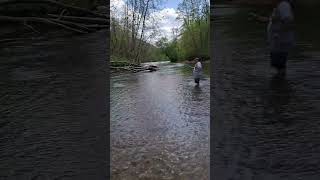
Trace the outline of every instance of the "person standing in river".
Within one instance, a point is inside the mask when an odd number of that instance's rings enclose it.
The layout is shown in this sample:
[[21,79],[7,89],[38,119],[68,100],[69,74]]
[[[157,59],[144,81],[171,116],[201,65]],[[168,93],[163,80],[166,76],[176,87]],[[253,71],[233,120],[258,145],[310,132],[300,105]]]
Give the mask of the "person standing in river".
[[193,72],[194,80],[197,85],[198,86],[199,86],[200,80],[202,73],[202,65],[199,58],[195,58],[196,63],[193,69]]
[[259,16],[255,14],[250,14],[260,21],[269,22],[267,30],[268,36],[268,40],[270,51],[270,57],[271,63],[270,61],[271,66],[277,69],[278,74],[282,75],[286,75],[286,69],[288,53],[294,44],[294,37],[293,24],[294,20],[293,9],[293,0],[274,0],[273,2],[275,6],[271,15],[269,18]]

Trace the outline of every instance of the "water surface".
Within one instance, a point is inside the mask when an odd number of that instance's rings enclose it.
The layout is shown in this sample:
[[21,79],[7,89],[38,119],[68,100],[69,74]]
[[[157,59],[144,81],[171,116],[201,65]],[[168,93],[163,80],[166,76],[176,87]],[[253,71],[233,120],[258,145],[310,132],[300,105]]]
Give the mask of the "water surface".
[[309,18],[311,13],[317,9],[297,9],[296,20],[296,31],[297,45],[289,57],[287,74],[286,78],[278,78],[273,75],[269,65],[269,54],[266,42],[266,25],[248,20],[248,13],[252,11],[268,14],[269,9],[255,9],[224,6],[220,8],[213,9],[213,32],[214,40],[212,48],[215,66],[213,70],[214,82],[212,86],[213,106],[213,116],[212,141],[214,145],[212,152],[213,169],[212,173],[215,178],[221,180],[271,180],[294,180],[299,179],[308,180],[319,179],[320,171],[320,157],[319,153],[320,147],[320,123],[319,119],[320,105],[320,73],[319,69],[320,65],[319,36],[317,36],[315,22]]
[[43,180],[52,179],[106,179],[108,172],[106,168],[107,162],[106,150],[107,146],[107,131],[106,126],[108,118],[107,113],[106,63],[106,42],[107,38],[105,31],[81,36],[64,38],[33,40],[6,43],[2,43],[0,62],[0,179],[39,179]]
[[160,63],[155,63],[161,67],[159,71],[148,73],[124,74],[111,77],[111,155],[112,179],[183,179],[209,179],[209,118],[210,80],[207,76],[200,82],[200,86],[196,88],[192,78],[191,67],[187,65],[164,62]]

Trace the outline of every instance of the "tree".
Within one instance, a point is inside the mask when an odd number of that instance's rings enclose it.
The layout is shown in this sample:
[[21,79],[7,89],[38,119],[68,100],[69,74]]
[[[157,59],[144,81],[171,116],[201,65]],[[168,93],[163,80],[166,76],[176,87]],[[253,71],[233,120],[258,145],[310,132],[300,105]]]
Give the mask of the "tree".
[[178,18],[183,21],[180,39],[179,40],[178,46],[181,50],[180,58],[185,58],[187,59],[192,58],[195,56],[208,57],[209,37],[209,2],[206,0],[183,0],[178,7],[178,12],[179,14]]
[[[113,35],[111,37],[111,41],[114,46],[112,53],[119,54],[120,56],[124,56],[129,60],[134,63],[140,63],[149,54],[144,50],[149,47],[148,43],[149,43],[156,33],[156,25],[155,25],[151,15],[154,11],[158,9],[160,4],[161,4],[162,0],[126,0],[124,5],[121,9],[125,10],[124,11],[113,9],[111,15],[117,22],[117,23],[111,23],[111,26],[116,26],[118,24],[118,28],[111,27]],[[148,34],[145,33],[148,32]]]

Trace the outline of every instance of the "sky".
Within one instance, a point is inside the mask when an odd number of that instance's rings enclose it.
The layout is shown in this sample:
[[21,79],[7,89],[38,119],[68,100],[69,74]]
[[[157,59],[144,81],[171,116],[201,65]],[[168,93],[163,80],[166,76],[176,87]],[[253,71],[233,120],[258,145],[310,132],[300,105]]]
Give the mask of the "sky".
[[[182,0],[163,0],[163,2],[162,9],[157,11],[152,14],[153,17],[156,17],[159,29],[158,29],[160,33],[156,38],[151,39],[151,43],[155,43],[156,41],[162,37],[167,37],[170,41],[172,38],[172,28],[177,28],[181,26],[182,25],[181,21],[179,21],[176,19],[178,15],[177,13],[177,9],[178,5]],[[118,12],[120,12],[122,8],[120,7],[124,4],[124,0],[111,0],[111,7],[116,7]],[[150,33],[147,30],[146,34]]]
[[163,4],[164,9],[160,12],[164,15],[165,18],[162,19],[160,24],[161,29],[165,30],[164,31],[165,36],[170,39],[173,38],[169,36],[171,36],[171,30],[172,28],[176,28],[182,25],[182,23],[176,20],[177,16],[178,16],[177,11],[178,4],[183,0],[164,0],[164,6]]
[[178,0],[165,0],[165,5],[164,6],[168,8],[175,8],[176,9],[180,1]]

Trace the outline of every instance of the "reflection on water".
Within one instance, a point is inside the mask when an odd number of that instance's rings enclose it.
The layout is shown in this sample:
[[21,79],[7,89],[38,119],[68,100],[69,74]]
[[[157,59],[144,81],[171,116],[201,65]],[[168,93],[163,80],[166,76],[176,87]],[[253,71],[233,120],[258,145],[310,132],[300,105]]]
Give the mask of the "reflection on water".
[[290,98],[293,94],[292,93],[293,90],[290,84],[286,78],[287,77],[282,77],[274,76],[270,81],[270,101],[272,102],[270,105],[270,107],[276,107],[281,106],[279,107],[289,104]]
[[294,180],[299,179],[308,180],[319,179],[320,150],[319,113],[320,86],[319,82],[320,74],[320,61],[319,38],[316,42],[314,38],[318,37],[310,26],[306,24],[313,19],[303,19],[304,15],[311,11],[315,12],[315,9],[297,9],[297,46],[290,56],[288,62],[287,76],[283,78],[271,75],[269,65],[269,56],[266,41],[266,24],[247,21],[248,13],[252,11],[267,12],[267,10],[244,8],[239,8],[228,6],[223,8],[213,9],[214,44],[213,48],[215,67],[214,71],[215,81],[212,93],[214,100],[212,104],[215,111],[213,117],[220,117],[213,121],[212,138],[214,143],[213,154],[213,173],[216,179],[223,180],[249,180],[253,179],[266,180]]
[[119,75],[111,78],[111,153],[112,179],[203,179],[209,179],[209,101],[210,97],[209,90],[209,78],[202,81],[199,87],[195,87],[192,77],[192,73],[184,73],[183,70],[187,66],[182,64],[160,63],[160,70],[156,72]]

